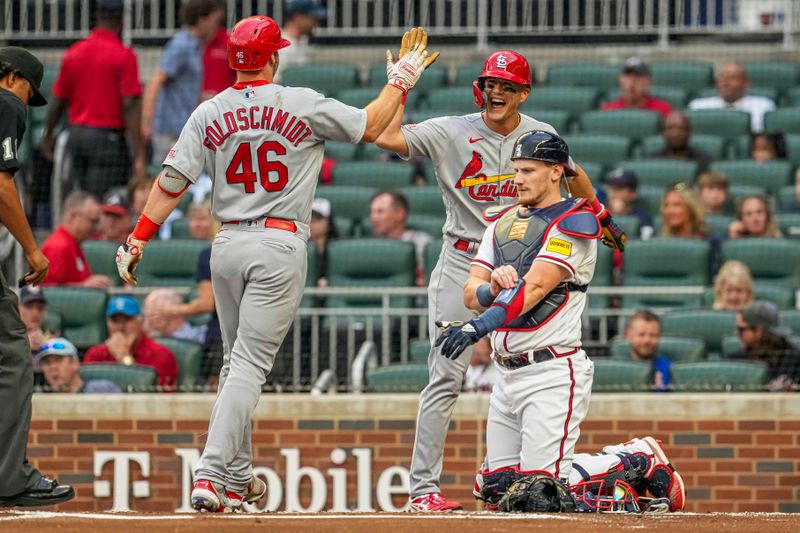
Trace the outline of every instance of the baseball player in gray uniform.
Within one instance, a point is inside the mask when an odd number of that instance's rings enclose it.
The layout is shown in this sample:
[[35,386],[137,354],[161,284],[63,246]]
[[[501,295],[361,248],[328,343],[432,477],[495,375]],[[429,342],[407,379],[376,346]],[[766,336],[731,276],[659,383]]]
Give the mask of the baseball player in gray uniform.
[[[375,142],[380,147],[394,152],[405,158],[425,156],[433,160],[439,185],[443,193],[446,212],[443,245],[428,288],[430,339],[435,340],[440,332],[434,323],[445,320],[468,320],[475,315],[463,305],[462,291],[481,238],[488,223],[481,215],[487,207],[518,202],[511,159],[512,149],[517,138],[526,131],[539,130],[557,133],[551,126],[519,113],[519,107],[531,92],[531,76],[529,64],[523,56],[510,50],[501,50],[490,55],[473,87],[477,106],[484,109],[481,113],[436,118],[417,124],[402,126],[402,111]],[[429,383],[421,394],[414,449],[410,472],[410,511],[447,511],[461,508],[461,504],[442,496],[439,486],[447,428],[468,366],[469,355],[453,360],[440,357],[437,347],[432,347],[429,357]],[[588,176],[576,165],[578,175],[570,182],[573,194],[587,198],[602,220],[605,243],[623,249],[625,236],[597,200]]]
[[243,19],[233,28],[228,46],[230,67],[237,71],[237,83],[201,105],[192,114],[167,158],[135,229],[116,254],[117,267],[124,281],[135,283],[134,271],[147,244],[188,187],[205,170],[213,178],[212,212],[223,225],[214,242],[211,257],[212,284],[221,326],[224,356],[218,395],[211,417],[206,445],[196,472],[191,501],[194,508],[213,512],[238,510],[244,502],[255,502],[266,492],[266,485],[252,474],[251,418],[277,351],[289,328],[299,304],[306,273],[306,249],[312,205],[326,139],[354,143],[374,141],[390,122],[407,93],[438,54],[427,56],[427,36],[421,28],[412,30],[403,40],[402,56],[395,62],[387,57],[388,84],[364,110],[353,108],[309,89],[286,87],[271,83],[279,64],[278,50],[289,45],[272,18],[257,16]]

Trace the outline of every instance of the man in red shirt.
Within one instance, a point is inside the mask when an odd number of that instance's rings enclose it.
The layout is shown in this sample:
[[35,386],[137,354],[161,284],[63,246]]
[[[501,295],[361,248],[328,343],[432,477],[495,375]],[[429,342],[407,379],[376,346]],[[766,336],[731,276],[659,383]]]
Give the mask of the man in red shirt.
[[117,363],[125,365],[137,364],[154,368],[158,375],[158,384],[162,391],[175,391],[178,371],[178,366],[173,354],[169,349],[150,338],[143,332],[143,319],[138,302],[130,296],[115,296],[109,302],[107,308],[107,325],[109,336],[105,343],[91,347],[84,356],[83,364],[102,363]]
[[[141,87],[136,56],[132,49],[123,45],[121,38],[123,11],[123,0],[98,0],[97,24],[88,37],[71,46],[64,55],[59,73],[54,86],[42,144],[42,153],[52,160],[54,148],[54,131],[68,106],[68,128],[64,139],[59,138],[59,151],[63,150],[65,180],[101,198],[111,187],[125,185],[131,174],[131,151],[133,156],[133,173],[143,172],[146,167],[146,158],[139,127],[141,112]],[[130,147],[126,141],[126,130]]]
[[50,269],[43,285],[72,285],[106,290],[110,285],[110,279],[104,275],[94,275],[80,245],[84,241],[90,239],[97,230],[101,215],[101,206],[92,194],[81,191],[76,191],[66,196],[61,223],[58,227],[43,244],[42,251],[50,262]]
[[671,106],[667,101],[655,98],[649,93],[652,83],[652,78],[648,65],[638,57],[630,57],[623,65],[618,81],[620,89],[620,98],[603,104],[600,110],[637,109],[655,111],[661,114],[664,119],[672,110]]
[[228,61],[227,45],[229,36],[227,30],[224,26],[220,26],[212,40],[207,45],[203,54],[203,75],[201,99],[205,101],[228,88],[235,83],[235,71],[229,68]]

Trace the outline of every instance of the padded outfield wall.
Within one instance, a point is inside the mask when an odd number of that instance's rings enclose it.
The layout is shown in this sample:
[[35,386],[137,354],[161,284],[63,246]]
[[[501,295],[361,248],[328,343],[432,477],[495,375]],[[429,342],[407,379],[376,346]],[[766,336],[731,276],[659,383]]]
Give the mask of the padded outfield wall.
[[[593,397],[588,418],[583,425],[577,451],[592,452],[610,444],[649,434],[663,440],[665,449],[688,484],[687,511],[766,511],[800,512],[800,398],[793,394],[738,394],[600,394]],[[28,457],[40,469],[76,486],[78,497],[58,510],[83,511],[125,510],[162,512],[189,511],[190,472],[204,442],[208,419],[215,396],[210,394],[95,396],[36,394]],[[406,503],[407,480],[418,401],[416,395],[264,395],[255,413],[253,434],[256,472],[267,480],[271,488],[260,508],[297,511],[398,510]],[[482,458],[488,395],[462,395],[457,405],[446,447],[443,489],[448,496],[463,501],[467,510],[478,508],[470,494],[475,472]]]

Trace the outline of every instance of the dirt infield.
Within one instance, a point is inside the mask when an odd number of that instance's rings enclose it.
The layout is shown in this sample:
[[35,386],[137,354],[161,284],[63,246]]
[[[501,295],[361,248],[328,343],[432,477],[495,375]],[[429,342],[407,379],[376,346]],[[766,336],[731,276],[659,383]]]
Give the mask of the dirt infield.
[[504,533],[522,528],[526,531],[548,531],[567,528],[573,533],[634,530],[667,531],[672,533],[721,530],[728,532],[748,532],[768,530],[772,533],[793,532],[800,531],[800,515],[755,513],[729,514],[703,514],[683,513],[667,515],[591,514],[549,515],[501,515],[489,513],[454,513],[441,515],[380,513],[376,514],[304,514],[168,515],[146,514],[98,514],[0,511],[0,529],[3,533],[34,532],[84,533],[89,532],[137,533],[152,531],[160,533],[195,533],[199,531],[229,533],[251,533],[255,530],[288,533],[359,533],[364,532],[419,533],[423,531],[438,531],[450,527],[457,528],[459,533]]

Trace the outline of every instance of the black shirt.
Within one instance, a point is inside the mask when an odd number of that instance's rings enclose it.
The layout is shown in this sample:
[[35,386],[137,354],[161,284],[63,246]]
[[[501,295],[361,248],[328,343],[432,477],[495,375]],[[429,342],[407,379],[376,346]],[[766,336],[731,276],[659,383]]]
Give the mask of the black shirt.
[[26,126],[26,109],[22,101],[13,93],[4,89],[0,89],[0,172],[8,172],[13,176],[19,168],[18,155],[18,147],[22,141]]
[[703,152],[694,149],[690,146],[686,147],[685,154],[677,155],[666,147],[661,153],[655,155],[658,157],[673,159],[683,159],[696,162],[698,165],[698,173],[706,172],[709,169],[712,159],[711,157]]

